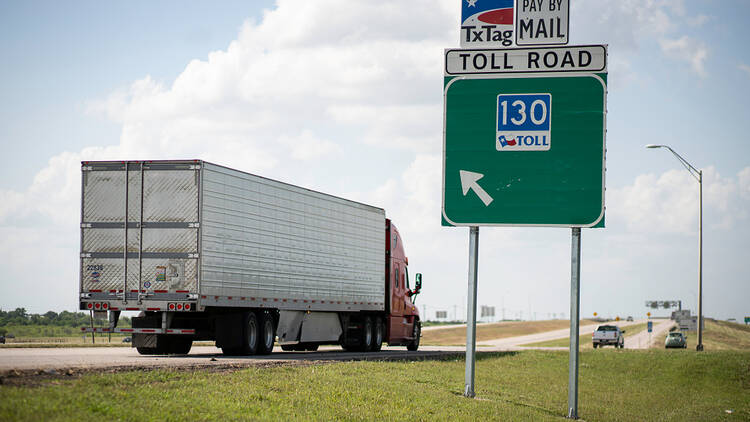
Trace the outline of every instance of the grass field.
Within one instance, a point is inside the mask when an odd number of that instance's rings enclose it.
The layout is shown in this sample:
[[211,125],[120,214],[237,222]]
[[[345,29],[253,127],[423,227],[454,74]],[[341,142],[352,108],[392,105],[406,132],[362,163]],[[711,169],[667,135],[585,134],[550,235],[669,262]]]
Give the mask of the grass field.
[[[527,344],[521,345],[528,347],[569,347],[569,337],[541,342]],[[641,332],[647,328],[647,324],[643,323],[624,327],[625,331],[625,339]],[[581,349],[593,349],[592,337],[593,332],[586,333],[579,336],[579,345]]]
[[[546,320],[544,321],[509,321],[498,323],[489,323],[477,325],[477,340],[478,342],[550,331],[569,327],[569,322],[566,320]],[[464,345],[466,341],[466,327],[451,328],[423,331],[422,336],[421,343],[425,345]],[[583,320],[580,324],[589,324],[593,321]]]
[[[564,352],[527,351],[516,353],[478,355],[476,371],[477,400],[463,398],[464,360],[408,362],[349,362],[332,364],[254,368],[224,372],[163,370],[86,375],[77,379],[42,381],[42,385],[24,386],[0,385],[0,420],[17,421],[57,420],[63,421],[100,420],[176,421],[181,420],[422,420],[426,421],[485,420],[561,420],[566,413],[568,355]],[[634,351],[608,349],[599,352],[585,351],[581,354],[579,416],[587,421],[675,420],[750,420],[750,353],[725,351],[697,353],[673,353],[661,351]]]

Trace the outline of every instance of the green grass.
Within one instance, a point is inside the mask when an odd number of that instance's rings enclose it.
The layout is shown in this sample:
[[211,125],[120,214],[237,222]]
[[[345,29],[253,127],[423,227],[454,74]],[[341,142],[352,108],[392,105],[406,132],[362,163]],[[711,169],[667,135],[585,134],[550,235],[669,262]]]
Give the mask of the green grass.
[[[562,420],[566,413],[568,355],[564,352],[528,352],[478,355],[476,371],[476,400],[463,398],[464,364],[463,360],[408,362],[351,362],[306,366],[288,366],[246,369],[229,372],[163,370],[87,375],[77,379],[48,382],[41,386],[0,386],[0,420],[18,421],[57,420],[136,420],[140,421],[183,420],[217,421],[232,420],[468,420]],[[588,421],[676,420],[748,420],[750,416],[750,352],[675,353],[660,351],[608,351],[603,352],[586,351],[581,354],[579,416]]]

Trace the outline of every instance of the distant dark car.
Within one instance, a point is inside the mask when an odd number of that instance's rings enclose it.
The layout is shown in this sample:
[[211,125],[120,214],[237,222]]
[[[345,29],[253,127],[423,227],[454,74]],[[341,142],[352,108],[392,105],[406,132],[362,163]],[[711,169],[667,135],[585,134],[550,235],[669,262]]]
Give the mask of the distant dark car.
[[687,346],[686,342],[686,338],[683,333],[679,332],[670,332],[667,336],[665,342],[665,348],[686,348]]
[[123,338],[122,342],[125,343],[130,343],[132,342],[132,338],[130,337],[127,337]]
[[5,336],[0,336],[0,344],[4,344],[6,343],[6,339]]
[[626,320],[628,321],[632,321],[634,320],[632,316],[628,316]]

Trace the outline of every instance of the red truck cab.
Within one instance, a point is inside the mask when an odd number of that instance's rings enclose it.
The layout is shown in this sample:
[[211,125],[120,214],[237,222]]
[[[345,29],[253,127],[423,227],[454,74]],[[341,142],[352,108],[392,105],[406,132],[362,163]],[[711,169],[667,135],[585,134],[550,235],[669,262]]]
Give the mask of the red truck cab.
[[390,300],[386,302],[386,339],[389,345],[406,345],[411,350],[418,349],[421,332],[421,323],[418,309],[414,303],[415,299],[421,288],[421,274],[418,274],[414,282],[409,278],[408,261],[403,248],[403,242],[397,229],[390,219],[386,219],[386,297]]

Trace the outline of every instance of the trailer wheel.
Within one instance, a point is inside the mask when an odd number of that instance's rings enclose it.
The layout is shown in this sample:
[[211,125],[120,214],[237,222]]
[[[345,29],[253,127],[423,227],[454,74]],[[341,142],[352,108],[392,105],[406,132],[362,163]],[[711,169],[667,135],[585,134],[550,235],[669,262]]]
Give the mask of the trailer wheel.
[[373,330],[374,328],[373,342],[372,351],[381,351],[384,335],[384,329],[382,321],[380,318],[375,318],[374,323]]
[[259,338],[257,350],[257,354],[264,355],[270,354],[273,349],[275,337],[274,322],[272,315],[267,312],[261,312],[258,319],[260,320]]
[[168,339],[167,348],[169,354],[178,354],[183,355],[188,354],[192,346],[193,341],[191,337],[187,336],[178,335],[170,336],[171,338]]
[[[147,334],[133,333],[133,342],[139,354],[144,355],[165,355],[170,353],[168,341],[170,336],[158,334]],[[145,343],[149,345],[142,345]],[[140,344],[142,346],[136,346]]]
[[241,355],[253,355],[257,353],[259,340],[259,325],[256,314],[253,312],[246,312],[242,319],[242,325],[238,327],[237,333],[241,336],[242,345],[239,347],[222,347],[222,351],[224,355],[236,356]]
[[373,325],[372,320],[370,316],[365,316],[363,321],[361,334],[360,335],[360,351],[368,352],[372,350],[373,344]]
[[418,320],[414,322],[413,335],[414,339],[407,345],[407,350],[412,351],[417,351],[420,343],[421,331],[421,324]]

